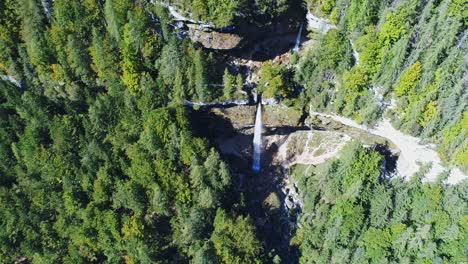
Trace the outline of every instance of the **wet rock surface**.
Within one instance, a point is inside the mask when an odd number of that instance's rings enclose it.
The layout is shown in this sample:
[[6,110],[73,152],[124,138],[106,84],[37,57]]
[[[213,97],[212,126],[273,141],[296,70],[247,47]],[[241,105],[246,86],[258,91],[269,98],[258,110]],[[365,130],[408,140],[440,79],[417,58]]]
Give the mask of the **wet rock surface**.
[[[300,215],[302,204],[300,191],[291,176],[290,168],[296,164],[300,164],[312,167],[336,156],[345,144],[354,138],[361,140],[370,145],[382,143],[382,150],[394,155],[386,147],[384,139],[370,135],[361,130],[356,130],[326,118],[318,117],[312,117],[304,118],[304,114],[299,111],[280,105],[265,105],[263,112],[263,135],[262,170],[256,174],[251,171],[251,166],[253,147],[252,143],[253,137],[256,105],[244,105],[240,106],[207,108],[191,111],[194,129],[199,135],[210,139],[211,143],[221,152],[230,165],[234,176],[233,180],[239,191],[244,195],[248,210],[256,226],[261,239],[272,256],[278,255],[285,263],[298,263],[298,249],[289,244],[297,228],[297,220]],[[391,169],[392,163],[382,164],[386,171]]]

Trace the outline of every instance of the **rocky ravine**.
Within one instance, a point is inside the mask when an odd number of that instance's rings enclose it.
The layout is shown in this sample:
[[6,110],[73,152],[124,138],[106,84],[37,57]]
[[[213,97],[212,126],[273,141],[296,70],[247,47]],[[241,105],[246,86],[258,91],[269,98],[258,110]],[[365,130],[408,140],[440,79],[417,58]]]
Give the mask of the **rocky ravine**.
[[420,139],[403,133],[392,126],[389,120],[384,119],[373,128],[366,127],[358,124],[354,121],[350,119],[335,115],[313,112],[310,114],[331,119],[347,126],[359,129],[380,137],[386,138],[390,142],[396,146],[399,152],[399,157],[397,163],[397,171],[400,176],[408,179],[421,169],[423,165],[429,165],[430,167],[424,178],[425,181],[435,181],[440,174],[444,172],[448,172],[448,178],[446,179],[446,183],[455,184],[468,179],[468,176],[466,175],[457,167],[449,168],[444,167],[440,158],[439,157],[434,145],[424,144],[420,144]]
[[[348,141],[356,139],[367,145],[385,145],[390,143],[383,138],[359,129],[347,126],[326,118],[309,118],[301,125],[301,112],[281,105],[265,105],[263,113],[263,142],[265,151],[264,158],[271,162],[273,166],[278,165],[288,168],[295,164],[316,165],[336,156]],[[228,133],[224,135],[220,135],[215,139],[220,149],[223,153],[247,159],[251,150],[254,121],[255,106],[248,105],[225,108],[211,108],[211,113],[227,121],[237,133]],[[398,150],[391,142],[388,146],[397,154]]]
[[[405,134],[393,128],[388,120],[383,120],[375,128],[370,128],[357,124],[352,120],[335,115],[312,112],[302,125],[300,124],[301,112],[279,105],[272,106],[266,105],[263,114],[264,130],[263,135],[266,164],[288,168],[295,164],[316,165],[336,156],[345,144],[352,139],[356,139],[368,146],[385,145],[394,155],[399,157],[395,164],[397,176],[406,178],[410,177],[427,165],[429,166],[424,181],[434,181],[442,172],[448,172],[446,183],[455,184],[467,179],[467,175],[455,167],[451,168],[444,166],[433,146],[421,144],[419,139]],[[216,141],[221,151],[228,155],[232,155],[244,160],[248,164],[251,151],[255,106],[237,106],[228,108],[214,108],[210,111],[230,124],[235,133],[217,136]]]
[[296,183],[290,177],[289,168],[296,164],[315,166],[337,156],[342,148],[352,139],[357,139],[369,145],[385,144],[385,139],[368,133],[364,131],[343,125],[327,118],[311,118],[304,120],[302,112],[277,104],[279,105],[263,105],[263,121],[264,125],[262,137],[263,142],[262,169],[260,173],[253,173],[251,169],[254,122],[256,105],[245,105],[225,107],[219,105],[210,108],[209,106],[191,111],[195,115],[197,130],[214,143],[229,162],[233,171],[233,179],[239,190],[245,195],[250,214],[267,249],[280,255],[282,259],[297,259],[298,255],[296,248],[290,246],[291,237],[297,227],[297,218],[300,214],[302,205],[299,190]]
[[[161,5],[168,9],[170,15],[171,15],[176,27],[180,30],[186,32],[191,41],[201,44],[205,48],[222,51],[233,50],[237,50],[245,47],[250,50],[255,48],[245,46],[250,46],[255,45],[265,39],[271,39],[270,42],[275,40],[276,36],[288,36],[288,34],[296,35],[298,29],[302,19],[302,13],[305,18],[306,9],[299,5],[295,6],[293,10],[289,10],[288,15],[278,17],[271,23],[261,23],[253,22],[248,19],[236,22],[237,24],[221,28],[216,26],[209,21],[198,21],[193,19],[190,13],[181,11],[176,5],[157,0],[151,0],[151,4]],[[287,45],[290,41],[285,41]],[[280,44],[284,45],[284,41]],[[281,40],[286,39],[282,37]]]

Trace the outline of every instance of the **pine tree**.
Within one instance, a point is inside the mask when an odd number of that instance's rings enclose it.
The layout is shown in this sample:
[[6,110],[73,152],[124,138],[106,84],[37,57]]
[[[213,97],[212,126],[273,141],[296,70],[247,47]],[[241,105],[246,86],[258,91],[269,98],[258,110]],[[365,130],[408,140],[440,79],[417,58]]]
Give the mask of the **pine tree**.
[[237,92],[242,92],[243,87],[244,83],[244,81],[242,76],[239,72],[239,74],[237,74],[236,79],[236,84]]
[[197,50],[193,59],[194,61],[195,69],[194,67],[195,73],[195,88],[198,99],[202,102],[204,102],[210,99],[209,96],[207,80],[205,71],[206,67],[206,63],[203,57],[202,52],[201,50]]
[[234,81],[234,77],[230,74],[227,68],[226,68],[224,72],[223,79],[223,87],[224,85],[223,91],[224,97],[227,101],[228,100],[232,99],[232,97],[235,91]]

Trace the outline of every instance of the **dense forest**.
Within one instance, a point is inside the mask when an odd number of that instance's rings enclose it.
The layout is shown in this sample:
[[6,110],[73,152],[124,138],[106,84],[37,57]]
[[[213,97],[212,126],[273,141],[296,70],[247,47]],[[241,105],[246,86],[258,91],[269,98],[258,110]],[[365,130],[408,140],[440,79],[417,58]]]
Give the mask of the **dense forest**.
[[[179,34],[167,9],[157,1],[134,0],[1,0],[0,5],[0,208],[0,263],[291,263],[267,249],[248,210],[243,193],[233,183],[233,165],[228,163],[208,139],[196,134],[186,101],[208,102],[241,96],[245,77],[225,65],[216,51],[205,49]],[[324,35],[314,34],[314,47],[292,59],[291,65],[263,64],[258,89],[266,97],[275,97],[290,106],[303,110],[311,105],[318,111],[338,113],[372,125],[384,114],[401,130],[437,144],[439,152],[446,162],[468,171],[467,50],[468,0],[389,1],[367,0],[277,0],[238,1],[234,0],[170,0],[187,16],[221,28],[241,23],[267,25],[280,18],[291,16],[291,7],[300,6],[338,26]],[[380,177],[383,157],[376,151],[353,142],[335,158],[308,170],[298,165],[291,170],[302,191],[303,209],[290,246],[300,249],[300,263],[467,263],[468,228],[467,183],[446,185],[442,174],[437,182],[423,182],[424,170],[409,181]],[[385,110],[385,103],[393,99],[396,103]]]
[[385,180],[379,177],[382,157],[378,152],[367,149],[354,142],[345,148],[338,159],[332,160],[311,169],[298,167],[294,171],[294,177],[298,180],[300,189],[306,190],[303,196],[304,204],[300,222],[302,225],[292,242],[301,248],[301,263],[462,263],[466,261],[467,229],[467,197],[468,187],[466,183],[455,186],[441,185],[443,178],[434,183],[421,183],[422,174],[413,177],[408,183],[399,179]]
[[210,23],[217,27],[223,27],[234,26],[241,23],[249,22],[263,25],[268,24],[272,24],[274,20],[285,15],[288,17],[297,15],[291,12],[292,7],[303,4],[300,0],[281,0],[277,1],[261,0],[257,1],[241,0],[168,0],[188,15],[193,18],[193,19]]
[[[1,145],[0,190],[0,263],[11,263],[25,256],[31,263],[148,263],[152,262],[171,263],[191,262],[199,263],[222,262],[255,262],[262,258],[262,248],[255,236],[254,228],[232,189],[229,168],[205,140],[192,135],[186,111],[180,103],[186,98],[207,100],[223,92],[207,87],[212,80],[221,81],[222,74],[210,69],[215,64],[209,54],[189,42],[176,39],[167,25],[167,13],[159,7],[131,1],[74,1],[56,0],[53,4],[53,15],[49,18],[38,0],[2,1],[1,6],[1,71],[21,81],[21,88],[4,81],[0,82]],[[160,27],[156,27],[149,18],[148,11],[160,14]]]
[[[467,37],[468,9],[466,0],[421,1],[405,0],[391,3],[387,1],[350,1],[332,0],[318,1],[307,1],[309,7],[314,13],[327,18],[338,27],[321,38],[318,48],[312,50],[302,58],[300,69],[297,73],[297,79],[307,87],[303,100],[303,104],[310,102],[319,110],[336,112],[353,118],[360,122],[372,124],[382,115],[387,102],[391,102],[391,109],[385,113],[393,122],[394,126],[409,134],[416,135],[438,144],[438,149],[441,156],[447,162],[459,165],[463,170],[468,171],[468,95],[466,79],[467,65],[465,56],[468,51]],[[359,55],[353,57],[353,51]]]

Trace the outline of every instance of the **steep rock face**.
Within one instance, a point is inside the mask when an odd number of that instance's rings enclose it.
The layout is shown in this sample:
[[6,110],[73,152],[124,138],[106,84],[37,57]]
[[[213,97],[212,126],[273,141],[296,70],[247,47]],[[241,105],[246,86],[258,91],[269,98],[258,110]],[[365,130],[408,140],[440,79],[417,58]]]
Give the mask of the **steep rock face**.
[[331,158],[335,157],[351,138],[351,137],[342,133],[331,131],[320,131],[311,130],[307,131],[297,131],[287,135],[274,135],[265,137],[266,150],[272,149],[276,150],[272,157],[272,163],[288,168],[295,164],[314,165],[322,163]]
[[[263,111],[263,122],[265,127],[296,127],[302,114],[299,111],[279,105],[269,106],[271,105],[265,105]],[[212,113],[229,121],[235,130],[240,129],[254,127],[256,106],[252,105],[248,105],[246,106],[238,106],[227,108],[215,108],[211,109]]]
[[324,34],[326,34],[329,30],[338,28],[334,25],[328,20],[314,15],[309,11],[306,17],[308,25],[308,29],[314,31]]
[[188,31],[188,34],[191,40],[194,42],[200,43],[202,45],[206,48],[211,49],[224,50],[228,50],[237,48],[241,47],[242,42],[243,38],[237,34],[229,33],[225,33],[213,31],[206,31],[200,30],[196,28],[190,27]]
[[[290,4],[291,8],[287,10],[283,10],[281,14],[267,19],[268,14],[258,15],[251,14],[249,17],[244,17],[236,19],[231,26],[221,27],[217,26],[213,21],[200,21],[193,18],[193,14],[187,11],[182,11],[178,6],[161,1],[151,0],[150,2],[154,4],[161,5],[167,8],[178,28],[184,31],[186,30],[188,35],[193,42],[198,42],[206,48],[221,50],[235,50],[247,47],[249,49],[261,40],[287,34],[296,34],[300,24],[304,21],[306,13],[305,9],[299,4]],[[290,0],[299,2],[301,0]]]
[[[263,119],[264,127],[263,132],[264,154],[262,158],[265,164],[287,168],[295,164],[316,165],[336,156],[349,140],[355,139],[369,146],[381,145],[388,146],[392,153],[398,153],[398,149],[384,138],[372,134],[364,130],[348,126],[323,117],[309,117],[302,123],[301,113],[293,109],[279,105],[265,105],[263,111]],[[232,107],[207,109],[207,115],[211,116],[206,124],[201,125],[204,132],[209,132],[209,137],[214,139],[222,153],[233,156],[242,161],[242,167],[248,168],[252,151],[253,128],[256,109],[254,105],[245,105]]]
[[[338,154],[339,150],[349,141],[354,137],[340,131],[332,129],[331,131],[321,130],[314,130],[309,127],[298,125],[301,115],[298,111],[279,105],[265,105],[262,116],[264,125],[263,132],[263,137],[264,151],[262,159],[264,159],[266,164],[276,165],[287,168],[295,164],[315,165],[322,163]],[[227,122],[231,128],[212,128],[217,131],[215,140],[223,153],[243,159],[251,156],[252,150],[252,140],[256,106],[237,106],[226,108],[213,108],[209,111],[216,116]],[[233,132],[226,132],[232,128]],[[245,160],[250,162],[250,157]]]
[[[302,130],[290,131],[280,128],[270,130],[268,128],[263,137],[264,150],[262,154],[262,159],[268,165],[277,165],[286,168],[296,164],[311,165],[316,165],[322,163],[331,158],[335,157],[351,138],[351,137],[342,133],[333,131]],[[252,152],[252,129],[239,130],[239,134],[226,137],[219,137],[216,141],[222,153],[235,156],[239,158],[249,157]]]

